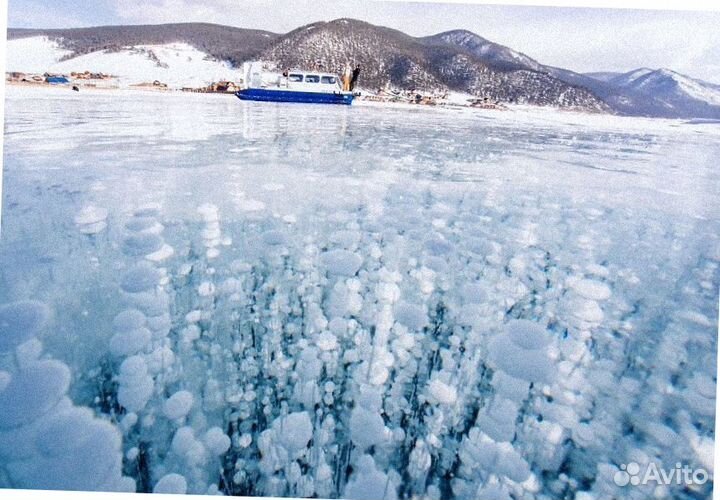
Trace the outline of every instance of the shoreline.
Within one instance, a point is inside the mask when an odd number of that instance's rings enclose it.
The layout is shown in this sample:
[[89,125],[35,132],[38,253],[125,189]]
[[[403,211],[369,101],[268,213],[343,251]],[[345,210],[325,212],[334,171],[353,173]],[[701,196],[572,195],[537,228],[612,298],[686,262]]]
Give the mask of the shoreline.
[[[484,118],[504,118],[520,122],[524,121],[522,116],[537,116],[542,115],[543,119],[550,121],[574,119],[580,120],[586,125],[595,122],[599,125],[608,125],[608,122],[617,121],[617,125],[636,123],[643,123],[670,126],[676,126],[680,124],[694,124],[695,120],[684,118],[663,118],[636,116],[628,116],[609,113],[596,112],[573,108],[563,108],[547,106],[538,106],[523,104],[505,104],[502,109],[476,107],[453,103],[430,105],[405,102],[397,102],[356,99],[351,107],[362,108],[389,109],[401,111],[409,111],[469,114]],[[9,95],[18,96],[24,94],[62,96],[79,98],[85,95],[108,96],[119,95],[123,96],[136,95],[175,98],[206,99],[226,99],[237,100],[233,93],[207,92],[191,92],[178,89],[166,88],[118,86],[80,87],[80,92],[72,91],[72,84],[54,85],[43,83],[16,82],[6,80],[4,88],[5,100]]]
[[[376,95],[366,92],[356,99],[353,104],[358,106],[379,107],[389,107],[401,109],[439,109],[489,111],[512,111],[525,108],[571,112],[595,115],[603,115],[608,114],[572,108],[563,108],[548,106],[542,106],[507,104],[480,106],[474,106],[460,102],[459,99],[474,99],[471,95],[455,96],[454,101],[429,104],[405,101],[400,98],[396,100],[390,100],[376,99]],[[79,94],[86,91],[93,92],[131,92],[156,95],[217,95],[234,97],[234,92],[217,92],[185,91],[176,88],[160,87],[155,87],[148,85],[137,85],[123,86],[117,85],[107,86],[83,85],[82,83],[50,84],[43,82],[22,82],[6,80],[5,84],[7,88],[13,88],[34,89],[42,91],[65,91],[72,92],[73,85],[79,87]]]

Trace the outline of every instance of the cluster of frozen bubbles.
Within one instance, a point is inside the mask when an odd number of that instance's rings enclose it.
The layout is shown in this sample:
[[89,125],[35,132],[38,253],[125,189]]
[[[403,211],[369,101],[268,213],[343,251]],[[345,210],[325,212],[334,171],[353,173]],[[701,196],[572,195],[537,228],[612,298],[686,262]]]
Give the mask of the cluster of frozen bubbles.
[[[115,262],[102,286],[113,286],[116,310],[101,312],[105,351],[96,355],[96,367],[71,368],[44,352],[42,337],[52,335],[53,305],[27,299],[0,306],[0,485],[8,487],[365,499],[514,499],[695,498],[710,494],[712,484],[618,486],[612,479],[624,463],[682,463],[712,471],[714,439],[716,293],[720,261],[719,237],[682,221],[643,217],[628,221],[626,212],[560,205],[531,195],[516,203],[433,191],[390,193],[384,211],[371,213],[359,208],[292,218],[224,218],[215,204],[198,205],[195,220],[168,224],[159,205],[116,214],[86,205],[74,219],[88,254]],[[74,382],[87,393],[73,402],[69,395]],[[670,241],[660,259],[656,249]]]

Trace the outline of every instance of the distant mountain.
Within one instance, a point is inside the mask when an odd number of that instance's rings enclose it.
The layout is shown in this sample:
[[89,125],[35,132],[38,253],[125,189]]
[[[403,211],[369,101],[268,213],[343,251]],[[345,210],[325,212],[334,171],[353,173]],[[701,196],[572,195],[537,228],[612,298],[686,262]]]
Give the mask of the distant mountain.
[[189,23],[139,26],[108,26],[89,28],[44,30],[8,29],[8,39],[46,36],[65,49],[62,59],[71,59],[88,54],[117,53],[142,45],[188,44],[216,61],[227,61],[236,67],[249,60],[271,60],[281,67],[298,67],[340,72],[346,63],[362,65],[361,86],[372,89],[389,85],[395,88],[454,90],[505,102],[545,105],[624,114],[671,117],[720,117],[715,86],[664,70],[641,69],[628,73],[603,73],[583,74],[542,64],[526,55],[465,30],[454,30],[427,37],[415,38],[396,30],[351,19],[339,19],[334,21],[313,23],[283,34],[202,23]]
[[668,69],[660,69],[654,70],[643,68],[619,75],[611,80],[610,83],[633,94],[651,99],[666,110],[668,114],[687,115],[698,117],[705,117],[720,118],[720,85],[710,83],[689,77]]
[[586,89],[609,106],[613,111],[623,114],[676,118],[689,117],[720,118],[720,103],[716,95],[719,86],[691,78],[669,70],[656,70],[641,68],[625,73],[604,72],[600,73],[583,74],[560,68],[544,65],[526,55],[487,40],[473,33],[463,30],[456,30],[424,38],[430,42],[441,42],[466,49],[483,62],[490,65],[518,70],[528,70],[548,75],[567,84]]
[[424,38],[426,43],[441,43],[458,47],[470,52],[478,59],[484,63],[498,68],[530,71],[548,76],[575,87],[588,90],[615,112],[626,114],[645,114],[636,111],[638,107],[638,103],[624,91],[613,85],[608,85],[597,79],[565,69],[544,65],[524,54],[499,44],[487,40],[471,32],[464,30],[455,30]]
[[649,70],[637,71],[622,75],[612,80],[614,84],[624,88],[630,88],[637,92],[645,93],[665,102],[670,103],[679,99],[690,99],[720,106],[720,85],[710,83],[689,77],[668,69],[661,68],[657,70]]

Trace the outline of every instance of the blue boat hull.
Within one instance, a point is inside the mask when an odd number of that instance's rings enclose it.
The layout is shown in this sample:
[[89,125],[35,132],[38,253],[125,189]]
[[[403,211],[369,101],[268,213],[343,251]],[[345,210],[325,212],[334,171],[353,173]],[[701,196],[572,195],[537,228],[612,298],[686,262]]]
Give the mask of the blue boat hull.
[[244,100],[272,102],[316,103],[317,104],[341,104],[348,105],[352,104],[353,98],[353,94],[291,91],[276,89],[259,89],[253,88],[239,91],[235,94],[239,99]]

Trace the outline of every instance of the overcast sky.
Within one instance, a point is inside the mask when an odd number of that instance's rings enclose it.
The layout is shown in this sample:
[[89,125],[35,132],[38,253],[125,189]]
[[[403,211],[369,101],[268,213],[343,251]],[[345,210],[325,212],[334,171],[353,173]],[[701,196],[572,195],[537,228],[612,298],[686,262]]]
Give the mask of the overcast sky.
[[[201,21],[284,32],[314,21],[350,17],[399,29],[411,35],[426,35],[457,28],[468,29],[486,38],[520,51],[544,63],[579,71],[624,71],[642,67],[667,67],[698,78],[720,83],[720,11],[705,12],[491,5],[448,3],[420,3],[361,0],[349,1],[285,0],[8,0],[9,27],[75,27],[105,24],[129,24]],[[677,0],[669,5],[681,7],[687,3]]]

